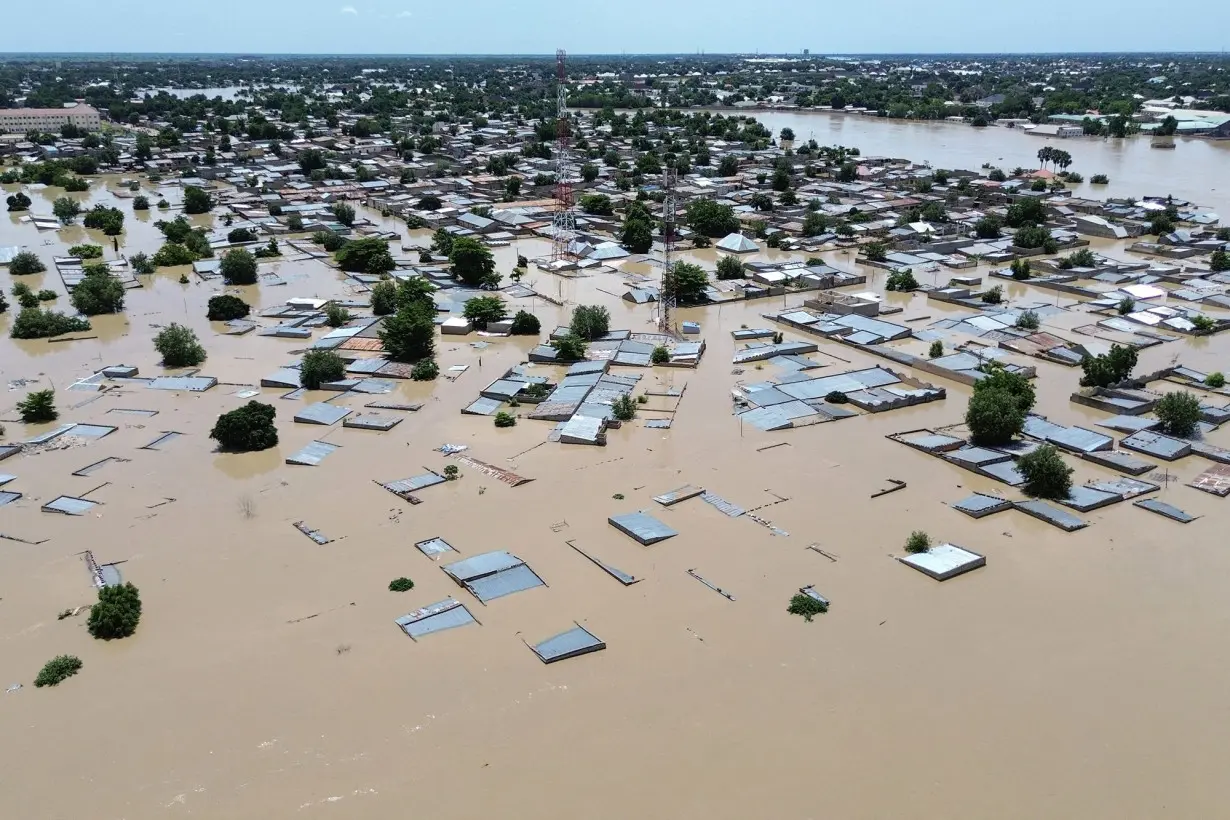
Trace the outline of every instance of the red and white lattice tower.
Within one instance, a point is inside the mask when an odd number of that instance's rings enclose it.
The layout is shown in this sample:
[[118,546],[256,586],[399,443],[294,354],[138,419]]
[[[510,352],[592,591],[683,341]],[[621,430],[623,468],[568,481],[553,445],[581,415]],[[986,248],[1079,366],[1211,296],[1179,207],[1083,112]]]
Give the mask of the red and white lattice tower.
[[675,221],[676,200],[674,188],[676,173],[675,169],[666,166],[663,171],[662,189],[664,196],[662,204],[662,235],[663,247],[662,268],[662,284],[659,299],[659,331],[676,336],[674,324],[677,296],[674,271],[673,246],[676,228]]
[[554,264],[571,258],[570,247],[576,234],[576,223],[571,173],[569,163],[570,125],[567,108],[566,63],[566,52],[562,49],[557,51],[557,139],[555,165],[557,211],[553,221],[553,243],[551,259]]

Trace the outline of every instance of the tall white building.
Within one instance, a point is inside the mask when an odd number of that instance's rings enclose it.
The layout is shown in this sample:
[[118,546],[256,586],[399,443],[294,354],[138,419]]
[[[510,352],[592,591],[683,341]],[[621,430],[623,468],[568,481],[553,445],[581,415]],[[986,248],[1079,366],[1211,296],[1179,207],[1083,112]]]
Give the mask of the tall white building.
[[32,131],[51,133],[58,133],[63,125],[71,123],[86,131],[96,131],[100,129],[101,118],[98,110],[91,106],[83,104],[78,104],[73,106],[61,108],[0,108],[0,133],[26,133]]

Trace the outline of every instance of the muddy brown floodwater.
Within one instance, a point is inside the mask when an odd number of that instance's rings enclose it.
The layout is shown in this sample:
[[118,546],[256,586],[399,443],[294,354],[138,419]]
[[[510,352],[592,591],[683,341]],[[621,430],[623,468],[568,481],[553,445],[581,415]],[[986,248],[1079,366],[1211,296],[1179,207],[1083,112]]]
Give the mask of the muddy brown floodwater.
[[[525,420],[508,431],[459,413],[485,383],[523,359],[528,340],[439,340],[440,366],[471,365],[455,382],[401,385],[389,399],[425,403],[389,434],[291,424],[295,402],[261,391],[279,410],[280,446],[264,454],[217,455],[207,435],[217,414],[242,402],[234,393],[285,363],[302,342],[222,335],[203,318],[210,284],[178,284],[179,270],[166,270],[129,293],[125,315],[95,321],[95,341],[14,343],[7,338],[13,312],[0,318],[0,381],[37,380],[7,393],[1,413],[11,441],[46,430],[8,421],[25,390],[55,384],[63,420],[118,424],[116,433],[84,446],[13,457],[0,464],[24,498],[0,509],[0,532],[40,544],[0,539],[0,684],[25,686],[0,698],[0,787],[6,816],[17,818],[313,817],[788,818],[1207,818],[1225,816],[1230,657],[1224,501],[1183,486],[1203,465],[1193,458],[1169,466],[1175,480],[1158,497],[1203,517],[1185,527],[1121,503],[1083,516],[1093,525],[1070,535],[1014,512],[974,521],[945,506],[992,482],[885,439],[887,433],[959,422],[969,389],[951,383],[946,401],[792,431],[763,434],[731,416],[730,391],[736,380],[773,376],[772,367],[732,375],[730,331],[781,305],[778,299],[683,311],[701,324],[708,349],[700,368],[639,370],[643,386],[687,387],[670,430],[625,425],[603,449],[544,444],[550,425]],[[122,362],[160,373],[150,337],[171,320],[194,327],[210,353],[203,370],[223,383],[199,396],[124,386],[100,395],[62,389],[102,365]],[[549,585],[479,606],[412,545],[439,535],[468,555],[504,548],[526,560]],[[145,611],[136,636],[112,643],[90,639],[82,615],[57,621],[57,613],[94,599],[80,552],[87,548],[140,587]],[[788,536],[694,500],[653,512],[681,534],[649,549],[607,525],[607,515],[657,507],[650,497],[689,482],[750,509],[786,498],[758,512]],[[522,299],[549,326],[580,301],[610,306],[615,328],[650,329],[651,312],[622,303],[617,273],[565,281],[535,272],[537,288],[567,300],[568,308]],[[423,490],[415,507],[374,485],[448,464],[433,448],[445,442],[468,444],[471,455],[536,480],[515,489],[463,466],[461,480]],[[986,568],[940,584],[891,560],[915,528],[988,555]],[[295,296],[351,294],[348,283],[324,265],[280,263],[288,286],[243,288],[244,298],[266,307]],[[411,642],[392,620],[452,594],[465,602],[483,623]],[[1068,402],[1079,372],[1038,361],[1039,411],[1062,423],[1093,424],[1096,414]],[[1163,344],[1141,353],[1141,371],[1179,361],[1202,370],[1228,369],[1226,338]],[[607,651],[545,667],[526,647],[578,621],[608,643]],[[0,245],[27,245],[46,259],[93,234],[78,228],[42,234],[12,218],[0,219]],[[61,652],[80,656],[85,668],[55,689],[34,689],[32,679],[44,662]],[[784,612],[792,593],[813,583],[834,605],[811,624]],[[885,363],[848,346],[821,342],[822,373]],[[100,505],[81,518],[46,514],[39,506],[57,495],[89,492]],[[120,250],[153,252],[160,242],[151,216],[129,219]],[[317,437],[343,446],[316,468],[285,466],[284,458]],[[566,545],[568,540],[644,581],[625,589]],[[922,296],[888,295],[908,319],[942,314]],[[545,247],[531,240],[497,252],[501,272]],[[1007,289],[1012,301],[1055,301],[1052,293],[1016,283]],[[319,547],[290,526],[301,519],[336,540]],[[1072,310],[1046,322],[1061,333],[1085,320]],[[689,577],[690,568],[734,594],[730,602]],[[159,451],[139,449],[166,430],[184,434]],[[54,269],[29,281],[36,288],[64,289]],[[71,472],[108,456],[124,457],[83,478]],[[870,500],[890,477],[908,482],[906,490]],[[1112,473],[1075,461],[1078,482]],[[48,213],[55,190],[34,195],[36,213]],[[409,593],[386,591],[398,575],[416,580]],[[159,411],[149,418],[108,412],[126,407]],[[97,181],[85,201],[112,199]],[[874,272],[866,288],[883,291],[884,273]],[[825,255],[848,270],[851,256]]]

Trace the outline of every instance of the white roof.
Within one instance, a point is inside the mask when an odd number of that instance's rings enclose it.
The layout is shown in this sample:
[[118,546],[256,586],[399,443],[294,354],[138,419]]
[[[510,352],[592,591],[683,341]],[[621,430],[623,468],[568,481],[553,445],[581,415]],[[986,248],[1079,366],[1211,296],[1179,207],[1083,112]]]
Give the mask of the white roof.
[[1127,293],[1137,300],[1144,300],[1160,298],[1166,295],[1166,290],[1152,285],[1143,284],[1123,285],[1120,289]]

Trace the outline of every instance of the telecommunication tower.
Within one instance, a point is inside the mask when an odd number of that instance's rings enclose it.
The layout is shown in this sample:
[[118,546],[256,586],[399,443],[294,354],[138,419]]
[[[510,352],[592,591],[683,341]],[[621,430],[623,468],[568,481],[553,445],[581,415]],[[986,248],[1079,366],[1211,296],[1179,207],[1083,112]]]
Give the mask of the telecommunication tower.
[[659,331],[675,336],[674,322],[677,299],[672,253],[675,234],[676,205],[674,187],[676,171],[672,168],[666,167],[663,171],[662,189],[664,196],[662,203],[662,230],[663,252],[662,260],[663,270],[660,296]]
[[570,257],[570,247],[576,233],[576,224],[572,183],[569,164],[570,128],[567,109],[566,52],[560,48],[557,52],[557,137],[555,163],[556,182],[555,195],[557,210],[553,220],[553,241],[551,261],[557,263]]

